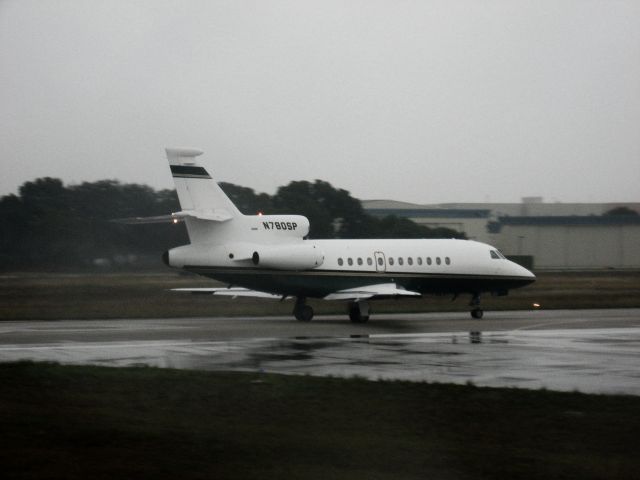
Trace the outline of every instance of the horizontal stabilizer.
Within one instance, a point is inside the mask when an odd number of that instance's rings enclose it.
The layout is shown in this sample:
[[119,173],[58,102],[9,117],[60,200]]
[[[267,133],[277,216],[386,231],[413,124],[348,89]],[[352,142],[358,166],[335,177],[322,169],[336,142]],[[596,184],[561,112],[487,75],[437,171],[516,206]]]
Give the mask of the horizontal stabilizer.
[[337,291],[324,297],[325,300],[353,300],[376,299],[399,297],[420,297],[421,293],[406,290],[394,283],[388,283],[384,284],[370,285]]
[[187,217],[198,218],[196,219],[205,220],[219,222],[223,222],[232,219],[233,217],[229,212],[223,209],[216,209],[214,210],[185,210],[172,214],[172,216],[180,218]]
[[127,224],[145,224],[168,223],[177,223],[183,221],[185,217],[190,217],[202,220],[217,222],[224,222],[233,218],[233,217],[230,213],[223,209],[217,209],[215,210],[204,211],[198,210],[185,210],[168,215],[164,215],[147,217],[134,217],[115,219],[111,220],[111,222]]
[[159,215],[161,216],[141,217],[132,217],[113,219],[109,222],[131,225],[146,224],[175,223],[182,222],[183,219],[175,217],[172,215]]
[[254,290],[238,287],[230,287],[226,288],[181,288],[171,289],[171,291],[193,293],[193,294],[214,295],[218,295],[236,297],[242,297],[265,298],[278,300],[282,299],[282,296]]

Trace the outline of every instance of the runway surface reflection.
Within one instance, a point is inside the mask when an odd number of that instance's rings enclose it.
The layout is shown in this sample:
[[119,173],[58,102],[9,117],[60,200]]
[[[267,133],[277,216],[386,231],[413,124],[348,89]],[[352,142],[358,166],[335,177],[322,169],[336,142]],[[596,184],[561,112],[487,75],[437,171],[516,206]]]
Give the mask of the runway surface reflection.
[[[10,322],[0,325],[0,361],[10,361],[22,359],[116,366],[144,365],[186,369],[260,371],[290,374],[360,376],[375,380],[390,379],[452,383],[472,383],[476,385],[606,393],[640,394],[640,310],[608,311],[600,311],[600,321],[596,322],[593,310],[583,316],[592,328],[578,328],[580,314],[554,322],[538,321],[555,318],[551,313],[535,318],[526,317],[526,313],[512,312],[503,322],[503,326],[517,328],[489,330],[481,329],[483,322],[470,323],[472,330],[457,330],[455,322],[450,322],[451,331],[428,331],[429,321],[414,320],[424,331],[407,331],[406,324],[412,321],[400,315],[387,318],[388,326],[395,320],[401,328],[371,327],[372,333],[360,325],[355,333],[346,333],[352,327],[347,323],[336,323],[332,328],[306,329],[295,323],[284,326],[283,319],[259,319],[261,333],[268,331],[271,322],[275,334],[293,328],[297,333],[334,331],[338,334],[253,337],[242,335],[215,334],[216,319],[208,319],[209,335],[196,327],[203,319],[180,319],[132,321],[76,322]],[[548,328],[552,326],[563,326],[572,328]],[[521,316],[529,319],[520,323]]]

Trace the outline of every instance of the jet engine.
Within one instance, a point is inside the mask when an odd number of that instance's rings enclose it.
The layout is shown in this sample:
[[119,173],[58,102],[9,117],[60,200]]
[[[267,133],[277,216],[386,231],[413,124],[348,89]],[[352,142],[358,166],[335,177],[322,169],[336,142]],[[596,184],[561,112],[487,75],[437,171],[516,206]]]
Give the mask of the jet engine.
[[314,268],[322,265],[324,258],[324,254],[315,244],[304,244],[294,245],[270,246],[259,247],[253,252],[252,259],[253,264],[261,267],[286,270],[305,270]]

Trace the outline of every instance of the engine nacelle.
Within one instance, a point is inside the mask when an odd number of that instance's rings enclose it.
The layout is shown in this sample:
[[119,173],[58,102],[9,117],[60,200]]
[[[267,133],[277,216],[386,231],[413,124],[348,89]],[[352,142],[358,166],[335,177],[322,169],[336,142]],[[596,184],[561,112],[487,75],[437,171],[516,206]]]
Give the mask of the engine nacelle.
[[182,268],[188,265],[206,265],[210,263],[212,259],[223,256],[224,252],[218,246],[218,249],[190,244],[170,249],[162,254],[162,259],[165,264],[171,267],[178,268]]
[[297,245],[269,246],[260,247],[255,250],[252,256],[252,260],[253,264],[261,267],[287,270],[305,270],[314,268],[322,265],[324,258],[324,254],[315,244],[309,244],[305,243]]

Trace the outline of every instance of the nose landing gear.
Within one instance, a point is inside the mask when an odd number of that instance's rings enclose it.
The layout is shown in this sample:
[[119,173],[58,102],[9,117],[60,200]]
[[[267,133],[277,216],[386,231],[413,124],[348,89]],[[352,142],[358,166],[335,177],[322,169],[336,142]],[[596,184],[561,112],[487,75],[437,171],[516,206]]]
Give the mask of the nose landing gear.
[[472,308],[473,307],[470,313],[472,318],[477,319],[482,319],[483,315],[483,311],[480,307],[480,295],[479,293],[475,293],[472,298],[469,304]]

